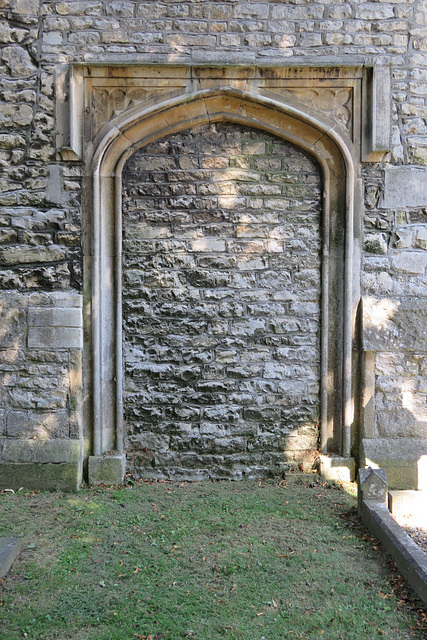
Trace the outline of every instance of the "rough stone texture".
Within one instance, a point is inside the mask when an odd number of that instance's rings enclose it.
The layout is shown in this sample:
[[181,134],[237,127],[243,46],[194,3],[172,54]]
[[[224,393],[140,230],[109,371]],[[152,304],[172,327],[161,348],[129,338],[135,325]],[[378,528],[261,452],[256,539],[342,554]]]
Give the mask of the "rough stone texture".
[[[55,152],[56,121],[54,76],[58,65],[76,62],[250,64],[342,65],[362,64],[387,65],[391,68],[392,110],[392,140],[383,164],[366,164],[363,173],[366,205],[362,286],[365,293],[405,311],[404,324],[394,325],[395,342],[385,341],[382,327],[377,338],[369,326],[369,340],[376,345],[375,430],[385,438],[425,436],[426,347],[422,344],[421,317],[427,295],[427,205],[424,185],[411,190],[411,178],[427,167],[427,9],[425,0],[335,3],[306,0],[299,2],[228,0],[221,2],[202,0],[143,2],[137,0],[84,2],[80,0],[0,0],[0,286],[9,301],[11,292],[36,292],[80,290],[82,281],[82,219],[81,192],[84,169],[79,163],[59,161]],[[1,358],[6,359],[0,404],[0,434],[11,429],[24,436],[34,434],[33,420],[18,421],[17,411],[29,416],[38,401],[57,414],[52,427],[43,422],[43,431],[62,435],[73,433],[68,426],[71,404],[60,417],[65,395],[53,381],[69,375],[71,345],[79,345],[80,333],[67,330],[70,340],[64,351],[48,348],[55,331],[39,334],[40,347],[22,347],[22,336],[28,333],[22,301],[11,307],[3,333]],[[401,189],[392,177],[398,172],[399,180],[406,176]],[[48,394],[38,388],[38,384],[47,384]],[[416,346],[409,328],[416,329]],[[25,382],[24,368],[31,372]]]
[[110,485],[122,484],[126,469],[126,457],[123,453],[118,455],[90,456],[88,460],[88,471],[89,481],[91,485],[105,484]]
[[389,485],[391,489],[402,489],[425,490],[427,486],[427,442],[425,438],[394,438],[387,437],[379,438],[361,439],[361,465],[373,468],[383,468],[386,472]]
[[79,408],[81,403],[81,345],[70,344],[67,326],[63,328],[62,340],[47,342],[35,341],[33,333],[39,320],[43,318],[45,331],[59,329],[57,323],[80,325],[72,330],[81,332],[81,296],[76,294],[58,293],[43,294],[39,293],[30,295],[4,292],[0,295],[1,337],[0,360],[0,383],[2,390],[0,401],[0,434],[10,438],[32,438],[36,441],[55,438],[65,438],[80,439],[82,427]]
[[320,223],[320,179],[317,167],[303,152],[273,136],[238,125],[208,125],[163,139],[134,155],[124,171],[123,225],[124,247],[125,414],[129,457],[133,469],[138,473],[179,476],[197,469],[210,477],[253,475],[281,469],[286,462],[297,459],[307,450],[317,445],[316,420],[319,386]]

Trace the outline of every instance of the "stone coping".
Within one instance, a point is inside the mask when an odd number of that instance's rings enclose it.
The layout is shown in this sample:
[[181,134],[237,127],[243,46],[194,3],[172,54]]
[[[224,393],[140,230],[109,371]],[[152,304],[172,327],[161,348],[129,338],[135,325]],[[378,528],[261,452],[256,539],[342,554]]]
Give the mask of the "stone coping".
[[361,509],[362,520],[372,535],[376,537],[395,561],[400,571],[422,602],[427,606],[427,555],[421,549],[399,525],[393,518],[385,504],[370,500],[363,500]]

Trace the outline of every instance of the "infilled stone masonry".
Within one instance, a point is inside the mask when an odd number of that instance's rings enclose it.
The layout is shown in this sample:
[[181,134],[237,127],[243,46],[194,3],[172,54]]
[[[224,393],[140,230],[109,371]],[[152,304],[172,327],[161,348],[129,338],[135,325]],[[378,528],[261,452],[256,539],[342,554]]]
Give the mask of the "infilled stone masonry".
[[305,153],[290,144],[258,130],[238,125],[217,123],[196,128],[160,140],[138,151],[127,163],[123,177],[124,332],[126,448],[134,474],[186,478],[236,478],[278,473],[316,449],[319,393],[320,244],[320,207],[321,185],[318,166]]

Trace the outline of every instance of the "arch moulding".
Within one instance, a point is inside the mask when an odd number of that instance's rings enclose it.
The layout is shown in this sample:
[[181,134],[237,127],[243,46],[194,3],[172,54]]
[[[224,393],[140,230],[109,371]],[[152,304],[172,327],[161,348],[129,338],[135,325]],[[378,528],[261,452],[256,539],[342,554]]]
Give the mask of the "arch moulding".
[[228,121],[260,129],[289,141],[312,155],[320,166],[323,183],[322,219],[320,436],[321,450],[348,460],[358,452],[358,408],[356,311],[360,296],[360,211],[361,195],[360,172],[361,155],[367,144],[362,137],[362,119],[367,72],[360,68],[307,69],[211,68],[119,68],[83,67],[70,80],[74,101],[84,106],[80,123],[75,114],[74,130],[70,125],[68,139],[59,151],[64,159],[71,160],[81,156],[85,165],[84,216],[84,287],[86,334],[84,357],[86,452],[90,481],[117,481],[125,472],[122,423],[122,330],[121,283],[122,171],[127,159],[138,149],[157,139],[201,124]]

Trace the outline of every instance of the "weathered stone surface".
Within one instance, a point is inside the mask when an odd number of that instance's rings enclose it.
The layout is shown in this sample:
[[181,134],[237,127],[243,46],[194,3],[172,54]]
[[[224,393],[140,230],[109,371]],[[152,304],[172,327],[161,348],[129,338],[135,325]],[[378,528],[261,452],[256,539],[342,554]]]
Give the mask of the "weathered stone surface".
[[124,454],[115,454],[117,455],[94,456],[90,456],[88,462],[88,480],[91,485],[103,484],[112,485],[117,485],[123,482],[126,466],[126,458]]
[[[82,288],[82,214],[81,179],[88,167],[56,158],[55,135],[63,129],[55,101],[63,94],[53,81],[61,65],[84,61],[122,63],[138,60],[156,64],[178,61],[193,64],[194,86],[209,86],[212,68],[199,68],[196,63],[254,64],[271,90],[281,73],[291,74],[294,65],[332,67],[371,63],[391,70],[391,140],[388,129],[388,106],[383,103],[373,128],[382,141],[381,149],[392,149],[381,164],[363,165],[366,207],[362,283],[365,295],[388,300],[397,313],[378,325],[364,326],[365,347],[375,349],[375,432],[383,437],[427,436],[424,310],[427,293],[427,229],[425,168],[427,164],[427,51],[425,2],[304,3],[189,0],[182,3],[86,2],[75,0],[42,4],[37,0],[0,0],[1,83],[0,146],[0,220],[3,267],[0,271],[1,291],[56,291]],[[318,199],[309,197],[309,183],[317,190],[318,180],[302,157],[282,158],[267,154],[266,139],[246,140],[231,168],[228,154],[216,154],[217,142],[205,140],[209,152],[201,155],[186,137],[177,138],[176,154],[158,152],[150,158],[152,173],[132,196],[152,238],[128,234],[125,273],[127,291],[140,291],[147,305],[138,311],[126,300],[126,312],[147,353],[150,341],[157,351],[157,371],[133,363],[128,377],[162,379],[166,386],[149,397],[174,398],[173,411],[178,407],[177,383],[190,390],[199,374],[205,382],[228,379],[239,388],[199,391],[198,418],[183,418],[182,427],[200,423],[207,432],[213,423],[202,414],[209,401],[250,403],[258,393],[261,409],[274,405],[280,393],[282,401],[302,404],[315,395],[311,380],[297,389],[283,366],[287,356],[277,350],[298,347],[301,340],[316,353],[318,318],[292,307],[273,313],[248,304],[273,303],[266,291],[275,286],[274,302],[296,302],[293,287],[319,292],[318,249],[296,235],[305,212],[294,207],[317,207]],[[45,398],[55,399],[55,380],[66,380],[71,360],[52,363],[51,376],[41,368],[57,349],[67,355],[82,343],[80,330],[62,332],[56,343],[50,342],[59,332],[30,331],[33,346],[28,347],[28,306],[13,307],[2,312],[1,347],[20,356],[1,365],[0,416],[10,411],[9,401],[34,405],[38,396],[22,371],[32,362],[33,380],[46,380]],[[361,114],[352,114],[355,95],[346,89],[332,94],[330,88],[300,91],[297,86],[287,98],[299,96],[314,114],[332,119],[334,126],[357,138],[357,123],[369,124]],[[95,95],[89,127],[101,124],[117,113],[149,96],[144,83],[131,97],[115,85],[107,96],[99,90]],[[153,105],[171,91],[182,92],[182,84],[169,78],[153,100]],[[246,365],[257,361],[265,369],[251,389]],[[157,350],[166,332],[173,343],[172,355]],[[248,473],[247,461],[234,460],[235,473]],[[197,456],[197,465],[213,466],[224,462]],[[309,173],[304,185],[293,182],[296,170]],[[188,353],[180,359],[177,346],[184,335]],[[200,172],[200,180],[182,181],[191,170]],[[173,389],[166,387],[168,372],[174,370]],[[296,260],[286,268],[282,261],[292,254]],[[261,469],[263,461],[252,459],[253,468]],[[145,269],[144,292],[138,278]],[[142,329],[150,326],[150,335],[143,339]],[[314,265],[308,257],[311,251],[317,257]],[[228,300],[232,288],[238,301]],[[309,239],[318,231],[306,228]],[[153,304],[158,290],[163,300]],[[250,341],[258,341],[253,350],[247,348]],[[263,324],[270,333],[261,338]],[[234,425],[244,430],[243,418]],[[297,211],[297,227],[290,217]],[[316,362],[312,352],[305,360]],[[218,83],[227,84],[227,73]]]
[[11,488],[16,490],[21,487],[30,489],[47,490],[77,491],[80,487],[82,480],[82,465],[74,463],[57,463],[53,464],[49,463],[40,464],[28,463],[2,463],[0,466],[0,489]]
[[358,491],[357,495],[358,499],[358,511],[360,516],[362,513],[362,504],[364,500],[368,500],[372,502],[383,504],[387,504],[388,494],[388,486],[387,475],[384,469],[373,469],[369,467],[359,469],[358,478]]
[[363,299],[363,331],[364,349],[371,351],[426,350],[427,326],[427,300],[411,298],[396,299],[390,298],[376,298],[370,296]]
[[10,46],[4,48],[2,51],[2,58],[8,67],[12,77],[28,76],[36,72],[36,67],[32,61],[28,52],[23,47],[17,46]]
[[384,193],[381,203],[382,208],[400,208],[426,206],[427,197],[427,169],[420,167],[388,167],[385,171]]
[[14,560],[20,552],[21,546],[20,540],[18,538],[14,538],[0,537],[0,578],[2,578],[7,574],[11,567]]
[[[202,463],[207,475],[238,472],[233,456],[240,452],[240,462],[253,452],[266,453],[257,473],[277,470],[278,461],[271,462],[271,453],[285,464],[316,444],[315,418],[318,388],[309,384],[319,380],[317,349],[313,349],[311,359],[302,361],[297,348],[301,340],[317,343],[320,289],[297,281],[292,274],[304,270],[308,263],[320,270],[319,190],[318,170],[305,155],[290,145],[260,132],[236,125],[209,125],[162,140],[133,156],[125,169],[124,198],[125,415],[133,472],[175,475],[188,465],[200,465],[200,455],[208,453],[216,458]],[[289,199],[289,185],[274,184],[282,175],[283,166],[299,198],[293,205]],[[264,342],[272,334],[290,347],[286,352]],[[255,193],[262,203],[257,213],[250,213],[246,203]],[[287,379],[293,391],[285,395],[280,383]],[[223,194],[235,193],[237,199],[225,204]],[[185,222],[175,222],[175,210],[185,215]],[[276,294],[287,291],[286,302],[277,301]],[[184,186],[178,198],[175,185]],[[169,245],[172,237],[177,242],[175,250]],[[160,206],[163,215],[155,217]],[[303,424],[308,432],[298,431]]]
[[376,438],[374,439],[362,439],[361,456],[361,465],[368,467],[385,469],[388,481],[390,489],[406,489],[423,490],[427,489],[427,439],[413,438],[401,438],[397,439],[387,438]]
[[320,472],[323,477],[329,481],[350,482],[355,479],[355,463],[354,458],[344,458],[340,456],[328,455],[320,455]]

